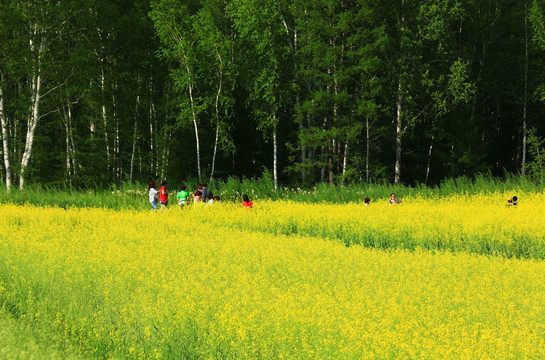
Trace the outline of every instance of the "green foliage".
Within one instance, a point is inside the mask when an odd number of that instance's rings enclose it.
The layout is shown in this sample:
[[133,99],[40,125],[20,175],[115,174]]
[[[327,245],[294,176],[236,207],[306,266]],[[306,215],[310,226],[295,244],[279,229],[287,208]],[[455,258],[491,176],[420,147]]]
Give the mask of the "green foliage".
[[[280,186],[310,186],[321,181],[342,184],[391,179],[399,139],[403,180],[404,184],[438,184],[442,179],[490,172],[493,176],[520,172],[522,161],[522,119],[541,136],[545,75],[541,58],[545,47],[545,3],[541,0],[492,0],[487,2],[454,0],[381,2],[366,0],[347,2],[307,1],[175,0],[56,1],[28,2],[9,0],[0,4],[0,84],[5,105],[7,151],[13,186],[17,186],[27,135],[34,81],[39,67],[42,93],[32,155],[25,176],[30,183],[72,188],[101,187],[131,179],[169,178],[175,180],[193,177],[199,161],[202,173],[226,180],[231,176],[242,179],[259,176],[263,166],[279,176]],[[276,137],[277,151],[271,149],[271,136]],[[5,183],[6,165],[2,160],[0,168]],[[195,157],[197,137],[200,144],[200,155]],[[276,153],[277,172],[271,168]],[[396,129],[399,108],[401,129]]]
[[[473,178],[465,177],[443,180],[438,186],[427,186],[420,184],[415,186],[393,185],[386,182],[367,183],[363,182],[355,182],[350,185],[340,185],[320,183],[310,187],[281,187],[275,192],[272,174],[265,169],[259,178],[238,178],[230,177],[225,180],[217,180],[209,188],[214,194],[220,196],[222,202],[242,202],[242,195],[246,194],[257,201],[262,199],[283,200],[312,203],[335,203],[362,202],[367,197],[374,199],[387,199],[392,192],[404,197],[408,196],[431,197],[458,194],[484,194],[509,191],[532,192],[540,191],[542,187],[539,177],[535,177],[536,181],[529,178],[508,174],[502,179],[493,177],[488,174],[480,174]],[[71,191],[60,188],[31,185],[24,190],[13,190],[9,193],[4,189],[0,190],[0,203],[26,204],[66,208],[77,207],[92,207],[116,209],[149,209],[147,183],[125,183],[118,186],[112,185],[107,191],[102,189]],[[174,197],[183,182],[190,193],[197,190],[198,179],[187,179],[179,182],[168,182],[169,196]]]
[[545,139],[542,138],[536,135],[535,129],[533,129],[528,132],[528,152],[531,157],[531,161],[527,162],[527,167],[529,175],[535,180],[542,184],[545,184]]

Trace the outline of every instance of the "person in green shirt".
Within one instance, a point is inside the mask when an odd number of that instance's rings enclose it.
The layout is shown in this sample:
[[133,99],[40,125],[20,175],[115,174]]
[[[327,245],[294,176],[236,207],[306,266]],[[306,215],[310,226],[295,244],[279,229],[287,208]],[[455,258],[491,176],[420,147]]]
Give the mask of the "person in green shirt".
[[180,190],[177,194],[176,199],[177,197],[178,205],[182,208],[189,203],[189,194],[186,190],[186,186],[185,185],[181,185]]

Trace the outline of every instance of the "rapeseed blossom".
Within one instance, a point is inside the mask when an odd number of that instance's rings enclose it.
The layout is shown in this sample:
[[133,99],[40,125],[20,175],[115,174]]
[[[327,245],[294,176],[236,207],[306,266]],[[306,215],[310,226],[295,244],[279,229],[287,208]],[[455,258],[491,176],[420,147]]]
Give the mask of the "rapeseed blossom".
[[[478,196],[437,199],[404,199],[404,205],[390,207],[377,202],[366,208],[358,204],[337,205],[258,202],[251,213],[231,204],[158,213],[127,210],[42,208],[0,205],[0,303],[28,324],[51,331],[51,337],[73,345],[89,357],[140,359],[219,358],[266,359],[323,358],[545,358],[545,263],[539,260],[544,232],[535,226],[542,211],[534,204],[521,201],[516,210]],[[519,250],[521,240],[531,245],[528,260]],[[387,251],[348,244],[378,245]]]

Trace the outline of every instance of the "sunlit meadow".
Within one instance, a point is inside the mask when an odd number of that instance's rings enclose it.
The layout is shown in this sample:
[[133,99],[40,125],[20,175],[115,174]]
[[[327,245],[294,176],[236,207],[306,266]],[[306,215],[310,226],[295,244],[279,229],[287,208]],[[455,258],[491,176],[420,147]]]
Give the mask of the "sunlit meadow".
[[505,199],[514,194],[498,193],[485,195],[455,195],[444,197],[405,197],[402,205],[388,206],[385,199],[374,199],[367,208],[360,203],[337,205],[255,200],[253,210],[241,209],[239,204],[221,203],[206,207],[172,208],[163,213],[151,211],[0,205],[0,326],[0,352],[0,358],[5,358],[230,359],[284,359],[490,358],[545,358],[545,264],[544,195],[540,193],[520,193],[517,207],[505,207]]

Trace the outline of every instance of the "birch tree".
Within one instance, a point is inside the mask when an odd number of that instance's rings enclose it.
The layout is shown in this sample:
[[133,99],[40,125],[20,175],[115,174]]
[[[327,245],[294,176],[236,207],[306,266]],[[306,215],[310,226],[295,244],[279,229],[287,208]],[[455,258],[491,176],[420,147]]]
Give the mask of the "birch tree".
[[8,122],[6,117],[4,97],[3,90],[3,78],[2,71],[0,71],[0,119],[2,142],[2,148],[3,158],[5,173],[5,183],[7,191],[9,192],[11,188],[11,167],[9,155],[10,154],[9,141]]
[[160,0],[152,3],[152,10],[150,14],[154,22],[156,30],[161,40],[164,45],[163,54],[166,58],[174,60],[178,63],[178,68],[173,70],[172,75],[178,89],[187,91],[187,95],[189,100],[189,115],[183,106],[180,106],[182,120],[190,115],[194,129],[196,148],[197,174],[200,180],[202,176],[201,163],[199,125],[199,121],[198,117],[201,109],[200,99],[197,94],[198,76],[198,61],[195,57],[194,49],[195,41],[192,26],[192,19],[195,9],[199,7],[199,4],[195,2],[181,5],[179,2],[171,0]]
[[272,165],[274,188],[275,192],[278,187],[278,129],[280,118],[280,112],[290,95],[291,74],[289,62],[290,50],[281,18],[278,9],[272,1],[267,3],[252,1],[245,1],[235,0],[230,4],[235,18],[235,25],[245,45],[250,47],[256,55],[250,59],[246,82],[250,91],[249,97],[257,123],[257,128],[267,137],[272,137],[273,158]]
[[230,120],[233,115],[233,108],[234,104],[233,91],[236,81],[235,77],[236,69],[236,42],[233,21],[228,11],[228,1],[220,0],[207,0],[202,2],[203,6],[195,17],[194,30],[198,37],[198,45],[201,56],[207,61],[201,61],[202,70],[208,87],[203,95],[206,104],[212,108],[210,118],[213,119],[214,134],[212,160],[209,181],[209,186],[213,184],[218,149],[228,153],[233,153],[235,149],[230,132]]

